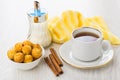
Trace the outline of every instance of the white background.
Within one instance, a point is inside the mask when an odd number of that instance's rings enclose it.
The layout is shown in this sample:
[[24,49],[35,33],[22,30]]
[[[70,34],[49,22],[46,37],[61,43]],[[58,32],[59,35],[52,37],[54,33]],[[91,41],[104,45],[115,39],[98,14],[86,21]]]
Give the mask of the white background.
[[[22,72],[11,70],[9,69],[9,65],[6,60],[6,52],[10,47],[12,45],[16,42],[20,41],[25,40],[28,32],[29,26],[26,12],[31,8],[33,8],[33,1],[35,0],[0,0],[0,80],[34,80],[40,80],[39,78],[39,74],[37,74],[36,71],[33,71],[33,73],[36,73],[35,75],[30,72]],[[76,10],[80,12],[86,17],[91,17],[97,15],[103,16],[107,23],[111,31],[119,37],[120,37],[120,5],[120,1],[118,0],[37,0],[41,2],[40,3],[41,7],[43,7],[47,9],[49,16],[49,18],[58,15],[59,17],[61,13],[66,10]],[[110,66],[108,71],[107,68],[99,70],[98,71],[101,75],[105,75],[102,72],[102,71],[106,73],[105,76],[107,77],[100,77],[100,79],[106,80],[111,78],[113,80],[118,79],[119,75],[118,74],[112,75],[111,74],[113,73],[111,72],[115,73]],[[88,74],[89,78],[91,78],[91,80],[100,80],[95,77],[94,78],[94,76],[98,76],[99,77],[99,75],[97,75],[97,71],[86,71],[82,70],[81,72],[80,70],[81,76],[81,80],[88,80],[86,74]],[[68,71],[65,71],[69,74],[69,71],[71,72],[74,72],[70,74],[63,79],[67,80],[68,77],[68,79],[69,80],[73,80],[75,79],[77,80],[79,79],[79,75],[74,75],[77,71],[77,69],[76,69],[73,71],[71,71],[75,68],[72,68],[68,66],[71,70]],[[50,78],[54,77],[53,80],[57,80],[56,79],[53,74]],[[43,80],[50,80],[48,76],[47,78],[43,79],[40,79]],[[44,74],[42,75],[47,74],[47,72],[46,70]],[[72,77],[71,76],[73,74],[74,78],[73,76],[74,79],[72,79]],[[31,75],[33,75],[36,77],[31,77]],[[46,69],[50,72],[48,68]],[[111,73],[110,75],[106,75],[108,74]],[[115,69],[119,69],[118,67]],[[26,76],[30,74],[30,76]],[[67,70],[67,67],[65,67],[66,69]],[[25,79],[24,77],[28,77],[26,78]],[[23,78],[22,79],[21,76],[23,77]],[[26,75],[22,75],[23,74],[24,74]],[[50,74],[52,74],[51,72]],[[14,74],[15,73],[17,74]],[[112,77],[113,76],[115,77]],[[70,79],[69,78],[70,77]]]

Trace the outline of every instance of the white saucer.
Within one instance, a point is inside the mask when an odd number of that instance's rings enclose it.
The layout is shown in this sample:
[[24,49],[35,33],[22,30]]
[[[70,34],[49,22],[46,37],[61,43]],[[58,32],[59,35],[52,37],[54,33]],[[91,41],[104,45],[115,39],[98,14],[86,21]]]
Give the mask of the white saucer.
[[89,62],[85,62],[78,60],[74,59],[72,56],[71,45],[72,47],[72,41],[71,40],[67,42],[62,45],[61,46],[59,49],[60,55],[63,60],[70,65],[75,67],[78,68],[86,69],[95,68],[101,67],[105,65],[111,61],[113,57],[114,53],[114,52],[112,48],[109,50],[103,53],[103,55],[101,57],[94,61]]

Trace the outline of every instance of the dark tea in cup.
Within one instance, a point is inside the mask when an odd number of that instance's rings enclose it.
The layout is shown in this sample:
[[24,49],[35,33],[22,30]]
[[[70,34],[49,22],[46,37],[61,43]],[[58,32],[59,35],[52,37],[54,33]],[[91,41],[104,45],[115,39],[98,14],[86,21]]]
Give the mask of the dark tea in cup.
[[99,37],[97,34],[89,32],[79,32],[81,33],[77,33],[74,37],[75,38],[77,38],[81,41],[87,42],[96,41]]

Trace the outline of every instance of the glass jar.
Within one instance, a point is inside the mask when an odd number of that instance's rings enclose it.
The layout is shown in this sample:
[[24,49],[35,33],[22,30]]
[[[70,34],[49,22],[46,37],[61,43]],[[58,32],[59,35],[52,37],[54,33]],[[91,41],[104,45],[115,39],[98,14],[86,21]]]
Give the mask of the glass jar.
[[[47,22],[48,16],[48,15],[45,9],[41,9],[40,12],[41,10],[41,15],[38,16],[34,15],[33,16],[34,10],[35,9],[32,9],[28,11],[27,16],[28,14],[29,24],[28,38],[31,42],[42,45],[44,47],[45,47],[49,46],[52,40],[50,33],[48,29],[47,23],[48,21]],[[36,22],[35,23],[35,19],[36,17],[38,21]]]

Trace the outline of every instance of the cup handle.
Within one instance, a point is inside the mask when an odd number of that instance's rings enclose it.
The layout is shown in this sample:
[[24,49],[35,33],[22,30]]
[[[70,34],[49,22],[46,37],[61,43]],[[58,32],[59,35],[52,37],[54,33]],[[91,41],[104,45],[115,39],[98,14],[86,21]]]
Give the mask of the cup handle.
[[112,47],[109,41],[107,40],[103,40],[102,43],[102,48],[103,52],[110,50]]

